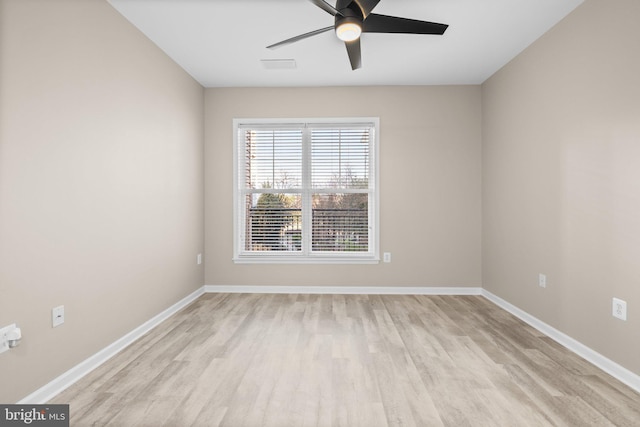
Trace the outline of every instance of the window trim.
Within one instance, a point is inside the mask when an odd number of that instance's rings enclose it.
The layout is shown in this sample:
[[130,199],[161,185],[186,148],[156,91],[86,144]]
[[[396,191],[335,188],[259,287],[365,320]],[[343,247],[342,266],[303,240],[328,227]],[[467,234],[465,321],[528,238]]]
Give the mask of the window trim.
[[[324,118],[234,118],[232,123],[233,143],[233,262],[240,264],[335,264],[376,264],[380,262],[379,240],[380,232],[379,209],[379,152],[380,130],[378,117],[340,117],[334,118],[326,117]],[[372,148],[369,152],[369,178],[374,183],[372,192],[373,202],[369,204],[370,231],[369,242],[370,249],[367,253],[321,252],[310,254],[290,252],[280,253],[276,255],[270,252],[256,252],[249,254],[243,253],[241,246],[240,232],[242,227],[240,214],[243,202],[239,179],[240,158],[238,136],[241,128],[253,125],[262,126],[280,126],[284,127],[334,124],[338,125],[361,124],[366,124],[373,126]],[[309,156],[303,156],[303,162],[308,162]]]

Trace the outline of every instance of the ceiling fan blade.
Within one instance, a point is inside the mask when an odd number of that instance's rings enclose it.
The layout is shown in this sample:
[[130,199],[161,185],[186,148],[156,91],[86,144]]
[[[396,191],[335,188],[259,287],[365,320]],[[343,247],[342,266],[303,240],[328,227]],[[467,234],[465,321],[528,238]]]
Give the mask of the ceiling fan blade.
[[333,16],[339,15],[343,15],[340,12],[324,0],[308,0],[310,1],[320,8],[324,10]]
[[364,18],[366,18],[377,5],[378,4],[380,0],[353,0],[353,1],[360,9]]
[[331,26],[323,28],[303,34],[293,37],[271,45],[266,48],[273,49],[299,41],[306,38],[326,32],[334,29],[334,26]]
[[417,34],[427,34],[442,35],[448,27],[448,24],[443,24],[384,15],[375,14],[371,14],[363,21],[363,32],[376,33],[394,33]]
[[360,38],[349,42],[345,42],[345,44],[351,65],[353,71],[361,67],[361,55]]

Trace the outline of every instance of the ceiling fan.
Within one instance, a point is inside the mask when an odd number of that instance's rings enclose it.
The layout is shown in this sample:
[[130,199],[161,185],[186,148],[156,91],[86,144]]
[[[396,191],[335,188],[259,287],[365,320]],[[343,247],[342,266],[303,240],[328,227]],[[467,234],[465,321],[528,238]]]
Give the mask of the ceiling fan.
[[449,25],[370,13],[381,0],[337,0],[335,8],[324,0],[308,0],[336,18],[334,25],[299,35],[271,45],[266,48],[273,49],[286,45],[335,29],[337,37],[345,43],[352,70],[356,70],[361,67],[361,58],[360,37],[361,33],[394,33],[443,35]]

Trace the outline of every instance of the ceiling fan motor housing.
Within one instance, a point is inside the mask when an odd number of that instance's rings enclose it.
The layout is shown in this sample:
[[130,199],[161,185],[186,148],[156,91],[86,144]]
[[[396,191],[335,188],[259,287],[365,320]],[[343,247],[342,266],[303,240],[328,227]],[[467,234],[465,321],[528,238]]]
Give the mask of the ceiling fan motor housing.
[[339,11],[340,13],[335,15],[335,31],[338,37],[342,40],[349,41],[358,39],[363,29],[363,17],[359,10],[354,10],[350,8],[345,8]]
[[362,27],[363,22],[363,18],[362,14],[359,9],[346,8],[339,11],[340,13],[335,16],[335,26],[336,28],[341,25],[347,23],[352,23]]

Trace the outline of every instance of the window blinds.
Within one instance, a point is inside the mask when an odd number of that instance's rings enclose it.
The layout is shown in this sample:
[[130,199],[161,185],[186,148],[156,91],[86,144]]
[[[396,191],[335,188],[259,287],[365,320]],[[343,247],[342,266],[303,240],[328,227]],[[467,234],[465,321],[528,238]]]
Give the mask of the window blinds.
[[329,255],[333,256],[374,255],[371,232],[374,221],[375,190],[372,169],[375,123],[309,123],[294,124],[246,123],[237,126],[237,209],[236,213],[237,231],[237,256],[267,255],[276,257]]

